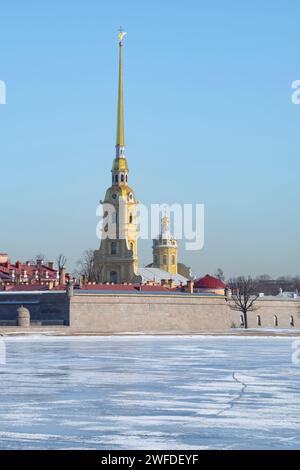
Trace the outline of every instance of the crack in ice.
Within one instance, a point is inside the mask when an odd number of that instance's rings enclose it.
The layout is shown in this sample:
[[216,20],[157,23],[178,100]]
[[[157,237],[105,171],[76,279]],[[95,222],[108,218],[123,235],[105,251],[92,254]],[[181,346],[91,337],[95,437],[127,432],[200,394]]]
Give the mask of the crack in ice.
[[228,407],[222,410],[215,414],[215,416],[219,416],[225,412],[231,410],[235,405],[241,398],[245,391],[247,387],[247,384],[237,378],[235,372],[232,372],[232,377],[234,381],[240,385],[242,385],[242,387],[240,391],[237,396],[233,397],[227,404]]

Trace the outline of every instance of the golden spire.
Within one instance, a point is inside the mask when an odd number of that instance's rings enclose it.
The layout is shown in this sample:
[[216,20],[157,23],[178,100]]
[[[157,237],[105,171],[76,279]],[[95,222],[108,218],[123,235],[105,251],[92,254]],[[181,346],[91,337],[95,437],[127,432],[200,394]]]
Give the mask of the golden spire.
[[122,59],[122,55],[123,39],[126,33],[120,28],[118,37],[119,39],[119,77],[118,98],[118,102],[117,125],[117,129],[116,144],[118,156],[122,156],[122,152],[118,153],[118,149],[125,146],[124,129],[124,114],[123,91],[123,80]]

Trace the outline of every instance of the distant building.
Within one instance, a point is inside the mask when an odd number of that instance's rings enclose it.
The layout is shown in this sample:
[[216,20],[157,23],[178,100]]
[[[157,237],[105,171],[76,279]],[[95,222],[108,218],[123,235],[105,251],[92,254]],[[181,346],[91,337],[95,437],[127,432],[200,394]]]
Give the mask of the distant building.
[[169,220],[166,215],[162,218],[161,225],[161,230],[159,236],[153,240],[153,261],[152,265],[154,268],[158,268],[173,274],[177,274],[178,270],[177,268],[178,248],[177,240],[170,234]]
[[194,292],[212,293],[215,294],[224,295],[226,284],[218,278],[211,276],[207,274],[204,277],[196,279],[194,282]]
[[176,239],[172,235],[170,231],[169,218],[165,215],[162,219],[160,233],[157,238],[153,239],[153,262],[145,268],[139,268],[139,273],[143,275],[143,279],[152,276],[159,282],[166,280],[173,280],[174,284],[177,285],[186,284],[188,280],[192,279],[191,269],[182,263],[178,263],[178,244]]
[[44,261],[40,259],[33,262],[28,261],[24,263],[20,261],[13,263],[11,263],[7,254],[0,253],[0,289],[5,290],[12,290],[17,287],[27,288],[24,286],[42,286],[48,289],[52,289],[60,285],[64,285],[69,278],[69,276],[63,268],[60,273],[55,267],[53,262],[44,263]]
[[300,291],[300,279],[295,277],[296,278],[271,279],[258,279],[256,282],[258,291],[263,293],[268,296],[276,296],[280,294],[285,295],[286,292],[296,293]]

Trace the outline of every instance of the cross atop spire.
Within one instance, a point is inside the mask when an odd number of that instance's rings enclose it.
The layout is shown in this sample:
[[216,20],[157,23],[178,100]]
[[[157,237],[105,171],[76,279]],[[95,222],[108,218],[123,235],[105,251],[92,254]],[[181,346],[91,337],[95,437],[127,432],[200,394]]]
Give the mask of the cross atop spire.
[[122,58],[122,53],[123,39],[126,33],[120,26],[118,37],[119,39],[119,76],[118,99],[117,125],[116,147],[116,151],[117,157],[124,157],[125,138],[124,135],[124,114],[123,91],[123,81]]

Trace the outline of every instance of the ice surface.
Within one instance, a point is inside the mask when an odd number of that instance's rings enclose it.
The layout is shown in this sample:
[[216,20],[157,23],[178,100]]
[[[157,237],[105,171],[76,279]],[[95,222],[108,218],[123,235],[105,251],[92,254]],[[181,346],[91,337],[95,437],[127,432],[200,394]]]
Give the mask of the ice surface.
[[9,449],[224,449],[300,449],[300,367],[292,363],[292,338],[264,337],[208,337],[204,336],[166,337],[91,337],[61,338],[36,336],[5,339],[7,365],[0,365],[0,449]]

